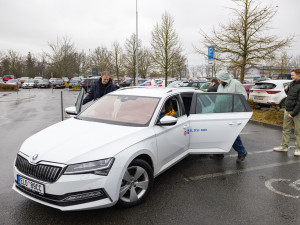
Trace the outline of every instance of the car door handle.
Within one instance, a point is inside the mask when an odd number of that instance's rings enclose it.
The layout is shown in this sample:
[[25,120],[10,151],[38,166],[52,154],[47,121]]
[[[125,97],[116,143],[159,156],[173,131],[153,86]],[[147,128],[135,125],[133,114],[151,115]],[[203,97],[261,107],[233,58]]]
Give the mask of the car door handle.
[[241,125],[243,123],[241,122],[230,122],[229,125]]
[[183,128],[185,131],[189,126],[188,125],[184,125]]

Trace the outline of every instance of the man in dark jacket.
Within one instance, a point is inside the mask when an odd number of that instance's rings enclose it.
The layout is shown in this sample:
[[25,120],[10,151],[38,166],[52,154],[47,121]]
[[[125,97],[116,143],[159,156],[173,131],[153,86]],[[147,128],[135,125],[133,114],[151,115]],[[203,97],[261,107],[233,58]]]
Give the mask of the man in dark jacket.
[[217,78],[213,78],[210,82],[211,82],[210,86],[207,91],[208,92],[217,92],[217,91],[219,84],[218,79]]
[[100,79],[94,83],[90,90],[88,94],[84,99],[83,101],[83,105],[93,100],[96,100],[104,95],[116,90],[117,89],[115,85],[110,78],[110,74],[107,72],[103,72]]
[[291,70],[291,77],[293,81],[292,81],[290,85],[286,86],[285,89],[287,96],[285,103],[285,108],[283,126],[282,144],[278,147],[274,147],[273,150],[276,151],[284,152],[288,152],[288,148],[290,143],[290,136],[293,122],[294,122],[295,128],[295,134],[296,138],[295,145],[295,149],[294,156],[300,156],[300,100],[300,69],[295,69]]

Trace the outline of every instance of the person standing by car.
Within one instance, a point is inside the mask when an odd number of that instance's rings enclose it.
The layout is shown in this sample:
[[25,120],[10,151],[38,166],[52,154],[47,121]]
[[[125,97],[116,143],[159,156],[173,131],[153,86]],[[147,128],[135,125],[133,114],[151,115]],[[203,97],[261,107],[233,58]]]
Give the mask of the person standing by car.
[[285,89],[287,96],[285,103],[285,107],[283,123],[282,138],[282,142],[280,146],[278,147],[274,147],[273,150],[276,151],[284,152],[288,152],[288,148],[290,143],[290,136],[293,122],[294,122],[295,128],[295,136],[296,136],[294,156],[300,156],[300,100],[300,69],[292,69],[291,72],[291,76],[292,80],[291,84],[286,86]]
[[211,82],[209,88],[208,87],[207,92],[217,92],[218,87],[220,83],[219,83],[217,78],[213,78],[210,82]]
[[[229,73],[225,70],[220,70],[216,75],[217,79],[220,84],[218,87],[217,92],[230,93],[240,93],[244,95],[247,100],[247,94],[244,87],[239,81],[234,79],[230,77]],[[237,151],[238,155],[236,162],[239,163],[243,161],[247,155],[247,152],[242,142],[240,135],[239,134],[232,146],[235,151]],[[219,160],[220,159],[224,158],[224,155],[218,155]]]
[[116,90],[117,89],[115,85],[110,78],[110,74],[107,72],[103,72],[100,79],[93,84],[88,94],[84,99],[83,101],[83,105],[93,100],[95,100],[94,101],[109,93]]

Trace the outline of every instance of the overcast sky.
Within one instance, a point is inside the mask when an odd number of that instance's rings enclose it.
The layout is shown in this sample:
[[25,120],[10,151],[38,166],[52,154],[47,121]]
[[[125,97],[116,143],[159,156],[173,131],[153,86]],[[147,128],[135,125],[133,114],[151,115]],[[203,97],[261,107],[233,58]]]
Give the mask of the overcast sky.
[[[123,45],[125,41],[130,35],[136,31],[136,0],[0,0],[0,52],[7,52],[10,48],[26,56],[29,51],[35,54],[43,52],[50,52],[48,42],[56,41],[57,37],[69,37],[79,50],[91,51],[99,46],[105,46],[110,49],[113,42],[117,40]],[[203,63],[203,57],[194,53],[193,45],[200,47],[200,37],[199,32],[200,28],[207,32],[211,31],[213,26],[217,27],[219,22],[226,22],[230,16],[231,11],[227,7],[234,6],[231,0],[138,0],[138,35],[144,46],[150,46],[151,32],[156,24],[161,22],[161,16],[166,11],[175,19],[175,28],[184,47],[188,60],[188,65],[198,65]],[[261,0],[264,4],[272,2],[276,6],[278,6],[278,12],[272,22],[273,34],[276,34],[284,38],[291,34],[300,34],[299,14],[300,4],[300,0]],[[300,40],[298,36],[289,51],[291,55],[300,54]]]

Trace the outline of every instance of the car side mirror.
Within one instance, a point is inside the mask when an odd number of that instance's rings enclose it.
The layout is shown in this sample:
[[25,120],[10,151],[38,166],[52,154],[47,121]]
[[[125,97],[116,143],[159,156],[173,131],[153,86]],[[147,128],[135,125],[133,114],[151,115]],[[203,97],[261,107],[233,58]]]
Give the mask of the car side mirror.
[[69,115],[77,115],[77,111],[75,106],[73,106],[65,108],[65,112]]
[[164,117],[160,119],[160,120],[157,124],[157,125],[162,126],[171,126],[176,124],[177,122],[177,118],[170,116],[164,116]]

